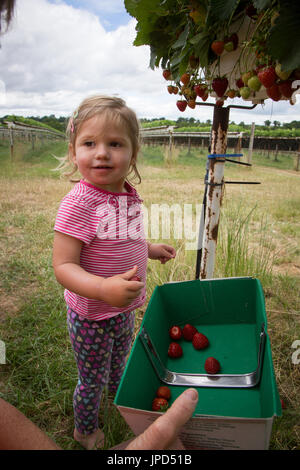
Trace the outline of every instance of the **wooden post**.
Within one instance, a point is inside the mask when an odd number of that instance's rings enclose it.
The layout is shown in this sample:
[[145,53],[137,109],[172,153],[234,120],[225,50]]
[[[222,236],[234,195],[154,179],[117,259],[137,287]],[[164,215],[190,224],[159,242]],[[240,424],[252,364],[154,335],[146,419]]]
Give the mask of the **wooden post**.
[[295,170],[298,171],[299,171],[300,167],[299,169],[300,163],[300,152],[297,152],[296,162],[296,166]]
[[[224,180],[224,175],[225,157],[216,157],[209,158],[208,167],[208,181],[207,196],[202,252],[200,275],[200,279],[209,279],[213,277],[218,232],[220,211],[222,191]],[[214,106],[214,113],[211,137],[211,154],[222,155],[226,154],[227,144],[227,134],[229,119],[229,108]]]
[[253,146],[254,140],[255,126],[255,122],[252,122],[251,129],[250,139],[249,144],[248,155],[247,159],[247,163],[252,164],[252,160]]
[[298,171],[299,171],[300,167],[299,169],[300,163],[300,144],[299,146],[296,159],[296,166],[295,170]]
[[14,148],[14,141],[13,128],[11,127],[9,127],[10,146],[10,153],[11,161],[13,160]]
[[274,161],[278,161],[278,144],[276,144],[276,148],[275,152]]

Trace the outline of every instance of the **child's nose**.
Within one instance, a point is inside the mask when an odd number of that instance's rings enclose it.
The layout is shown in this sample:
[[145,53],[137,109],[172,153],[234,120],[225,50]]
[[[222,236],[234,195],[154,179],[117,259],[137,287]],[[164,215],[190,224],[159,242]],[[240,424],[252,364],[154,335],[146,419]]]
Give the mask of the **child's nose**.
[[106,145],[101,143],[99,143],[96,148],[96,157],[99,158],[107,158],[108,156],[108,150]]

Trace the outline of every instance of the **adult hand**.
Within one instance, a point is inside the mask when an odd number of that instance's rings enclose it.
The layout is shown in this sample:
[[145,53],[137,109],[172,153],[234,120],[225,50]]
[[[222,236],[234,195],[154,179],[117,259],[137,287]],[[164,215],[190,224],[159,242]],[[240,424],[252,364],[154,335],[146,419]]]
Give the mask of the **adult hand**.
[[177,437],[177,436],[183,426],[192,416],[198,401],[198,394],[197,390],[191,388],[186,390],[179,396],[168,410],[151,424],[144,432],[129,443],[125,450],[181,450],[185,448]]

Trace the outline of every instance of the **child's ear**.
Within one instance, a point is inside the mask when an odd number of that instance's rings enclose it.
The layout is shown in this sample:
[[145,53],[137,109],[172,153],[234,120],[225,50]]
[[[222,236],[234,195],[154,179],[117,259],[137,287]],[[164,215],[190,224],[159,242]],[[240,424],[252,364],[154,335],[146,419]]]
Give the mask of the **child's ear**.
[[70,143],[69,142],[68,151],[69,157],[70,161],[72,161],[75,165],[76,163],[76,156],[73,145]]

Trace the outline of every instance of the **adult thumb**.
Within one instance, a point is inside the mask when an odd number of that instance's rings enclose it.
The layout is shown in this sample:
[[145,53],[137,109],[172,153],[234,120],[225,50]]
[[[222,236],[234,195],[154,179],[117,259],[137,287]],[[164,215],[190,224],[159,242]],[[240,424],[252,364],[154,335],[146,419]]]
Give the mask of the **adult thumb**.
[[[162,450],[170,448],[175,441],[182,427],[192,416],[198,401],[198,392],[194,389],[187,389],[179,396],[165,414],[156,419],[146,430],[129,444],[126,448],[126,450]],[[173,446],[172,449],[177,448]]]

